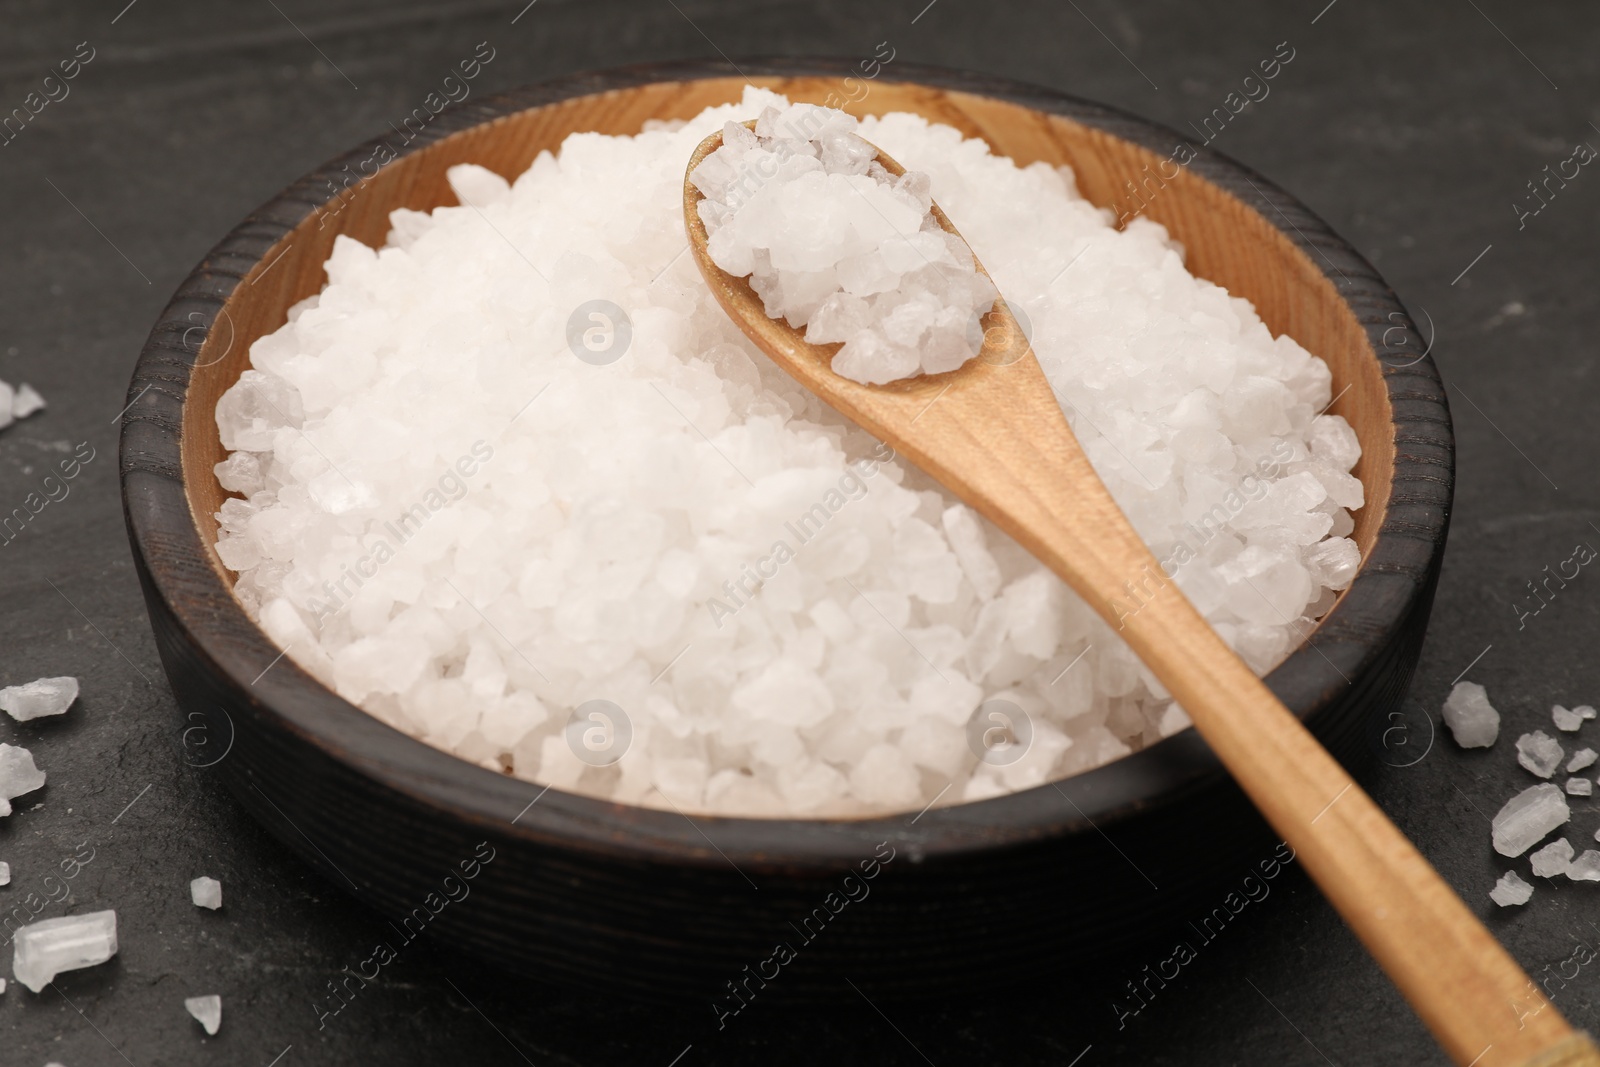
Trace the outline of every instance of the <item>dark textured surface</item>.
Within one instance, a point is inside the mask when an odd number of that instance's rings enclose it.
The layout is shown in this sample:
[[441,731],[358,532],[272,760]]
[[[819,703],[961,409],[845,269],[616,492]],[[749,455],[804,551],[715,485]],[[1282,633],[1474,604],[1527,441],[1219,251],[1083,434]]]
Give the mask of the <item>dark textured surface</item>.
[[[5,283],[0,289],[0,377],[33,381],[53,407],[0,435],[0,489],[9,511],[74,444],[88,440],[97,457],[0,557],[0,680],[74,672],[86,695],[65,721],[0,726],[0,737],[33,747],[52,782],[0,825],[0,857],[13,864],[12,904],[85,841],[95,856],[70,883],[73,901],[40,914],[116,906],[124,948],[112,965],[68,975],[38,997],[14,985],[0,999],[0,1064],[183,1064],[297,1062],[661,1063],[734,1062],[1072,1062],[1167,1063],[1442,1063],[1408,1010],[1306,882],[1284,876],[1119,1032],[1111,1004],[1122,983],[1165,953],[1078,975],[1078,987],[879,1012],[865,1001],[812,1013],[753,1006],[717,1033],[710,1011],[662,1011],[544,987],[510,986],[419,941],[319,1032],[313,1000],[340,969],[363,961],[386,927],[291,858],[182,756],[179,719],[161,677],[122,532],[113,456],[118,411],[135,351],[173,288],[218,236],[287,182],[410,109],[480,39],[500,49],[479,91],[617,63],[715,52],[673,5],[539,2],[512,25],[520,3],[395,8],[369,3],[278,4],[360,89],[354,89],[271,4],[231,8],[142,0],[111,26],[121,3],[67,13],[40,2],[6,5],[0,83],[7,111],[87,37],[99,51],[72,89],[0,152]],[[1419,752],[1449,682],[1489,645],[1470,676],[1490,686],[1513,735],[1546,723],[1549,702],[1595,702],[1596,599],[1581,575],[1519,630],[1515,604],[1582,539],[1600,545],[1590,472],[1596,457],[1584,408],[1593,361],[1595,196],[1586,170],[1519,230],[1513,205],[1531,180],[1595,135],[1594,15],[1579,6],[1376,5],[1347,1],[1290,5],[984,6],[941,0],[911,25],[922,5],[678,4],[723,51],[863,54],[889,38],[902,58],[1005,74],[1104,100],[1179,127],[1206,114],[1278,40],[1295,44],[1297,60],[1216,142],[1292,191],[1376,263],[1424,323],[1433,322],[1457,414],[1459,481],[1452,545],[1407,724]],[[1382,767],[1367,779],[1373,793],[1476,909],[1492,911],[1484,895],[1503,865],[1488,849],[1485,816],[1528,780],[1501,746],[1465,755],[1443,738],[1411,767]],[[1579,940],[1596,943],[1600,890],[1543,884],[1526,910],[1489,920],[1530,972],[1554,975]],[[1600,966],[1552,982],[1556,1003],[1578,1024],[1600,1027]],[[209,1042],[182,1011],[183,996],[222,993],[225,1028]],[[222,912],[193,909],[184,884],[201,872],[225,882]],[[1595,804],[1577,803],[1574,841],[1595,832]]]

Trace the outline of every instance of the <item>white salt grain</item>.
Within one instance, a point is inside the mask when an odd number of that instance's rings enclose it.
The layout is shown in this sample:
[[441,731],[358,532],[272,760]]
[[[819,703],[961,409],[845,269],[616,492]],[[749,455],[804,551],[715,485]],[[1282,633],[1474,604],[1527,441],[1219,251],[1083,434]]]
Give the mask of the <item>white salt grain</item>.
[[1587,768],[1595,764],[1600,755],[1592,748],[1585,747],[1576,752],[1566,766],[1566,771],[1570,774]]
[[[849,816],[1015,789],[1022,776],[1063,777],[1119,757],[1160,737],[1171,699],[1088,606],[1011,539],[797,384],[754,347],[717,304],[685,249],[681,200],[685,164],[697,143],[729,122],[785,114],[784,99],[752,88],[743,102],[631,138],[577,133],[502,191],[469,165],[448,175],[470,206],[395,212],[384,249],[336,240],[326,288],[250,349],[251,367],[216,407],[225,460],[217,547],[245,607],[300,666],[384,722],[462,758],[562,789],[685,813]],[[1121,229],[1077,193],[1071,171],[996,158],[983,143],[907,114],[864,119],[858,133],[928,180],[883,187],[843,133],[782,164],[864,189],[819,204],[816,218],[768,218],[794,259],[766,264],[805,281],[767,296],[851,336],[864,332],[870,303],[927,269],[912,257],[956,260],[950,243],[918,228],[928,196],[948,210],[1013,307],[1030,321],[1034,350],[1091,462],[1189,597],[1258,673],[1277,665],[1350,575],[1353,545],[1320,546],[1351,531],[1358,441],[1344,420],[1319,414],[1334,396],[1327,366],[1288,337],[1274,338],[1248,303],[1188,274],[1166,230],[1143,218]],[[980,764],[964,738],[981,704],[1005,692],[1028,713],[1038,748],[1003,778]],[[575,709],[597,697],[623,709],[632,737],[619,762],[600,766],[575,756],[565,728]],[[826,265],[827,241],[855,226],[880,234],[876,252]],[[925,338],[942,327],[912,300],[885,311],[884,329]],[[902,248],[864,196],[911,228]],[[826,300],[842,284],[859,302]]]
[[1553,738],[1541,731],[1535,731],[1521,736],[1516,743],[1518,763],[1526,769],[1540,778],[1550,778],[1559,766],[1564,756],[1564,752],[1560,744]]
[[46,402],[40,393],[33,387],[26,383],[22,383],[16,389],[10,403],[10,413],[16,419],[25,418],[46,407]]
[[1580,729],[1585,717],[1577,710],[1570,710],[1560,705],[1553,705],[1552,710],[1552,717],[1555,727],[1559,730],[1566,732],[1575,732]]
[[42,787],[46,781],[46,774],[36,766],[32,755],[27,749],[0,742],[0,816],[6,816],[12,813],[11,799]]
[[186,1009],[202,1026],[208,1035],[215,1035],[220,1027],[222,1011],[221,999],[219,995],[206,995],[197,997],[185,998],[184,1003]]
[[1594,720],[1597,716],[1597,711],[1593,706],[1585,705],[1580,705],[1573,708],[1572,711],[1584,720]]
[[108,961],[118,950],[115,911],[105,910],[95,912],[40,921],[20,928],[14,936],[13,972],[18,981],[35,993],[39,992],[60,973],[92,966]]
[[1530,857],[1533,874],[1542,877],[1552,877],[1565,873],[1575,854],[1574,846],[1564,838],[1554,841],[1533,853]]
[[1570,777],[1566,783],[1566,791],[1569,795],[1584,796],[1593,796],[1595,783],[1587,778],[1577,777]]
[[1577,881],[1593,881],[1600,882],[1600,850],[1586,850],[1566,868],[1565,872],[1570,880]]
[[0,708],[17,721],[25,721],[40,717],[64,714],[79,694],[79,683],[75,677],[63,676],[38,679],[22,685],[0,689]]
[[191,880],[190,889],[192,902],[197,906],[214,910],[220,908],[222,903],[222,887],[220,881],[207,876],[201,876]]
[[942,230],[931,213],[930,176],[911,170],[896,178],[876,162],[877,150],[860,136],[858,120],[837,110],[803,104],[763,110],[754,134],[731,120],[723,128],[723,144],[689,175],[704,197],[698,208],[708,234],[707,253],[725,272],[749,279],[769,315],[805,329],[805,340],[813,344],[844,343],[831,360],[834,372],[869,385],[956,369],[978,353],[983,339],[979,319],[991,309],[997,293],[989,279],[978,272],[966,242]]
[[11,871],[8,863],[0,861],[0,886],[8,885],[11,880]]
[[1546,783],[1530,787],[1507,801],[1492,821],[1493,844],[1497,852],[1508,857],[1520,856],[1546,835],[1569,820],[1570,808],[1560,788],[1552,784]]
[[1484,686],[1464,681],[1456,684],[1447,698],[1442,709],[1443,719],[1458,744],[1464,748],[1491,747],[1497,738],[1501,720],[1498,711],[1490,704]]
[[1514,871],[1507,871],[1497,882],[1490,894],[1492,900],[1501,907],[1525,904],[1533,896],[1534,887]]

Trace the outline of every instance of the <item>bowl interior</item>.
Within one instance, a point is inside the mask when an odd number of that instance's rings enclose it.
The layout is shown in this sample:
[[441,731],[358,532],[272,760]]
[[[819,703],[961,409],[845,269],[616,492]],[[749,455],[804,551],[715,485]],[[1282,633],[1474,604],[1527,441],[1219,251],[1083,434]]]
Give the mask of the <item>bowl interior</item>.
[[[1100,129],[1000,99],[906,82],[878,81],[851,112],[861,115],[907,110],[986,140],[996,152],[1024,165],[1037,161],[1073,167],[1080,192],[1099,207],[1126,205],[1130,183],[1148,183],[1155,172],[1164,184],[1142,213],[1163,224],[1186,247],[1188,269],[1251,301],[1274,334],[1288,334],[1330,365],[1335,398],[1330,410],[1347,418],[1360,438],[1363,453],[1354,472],[1365,486],[1366,504],[1355,513],[1354,539],[1367,559],[1389,505],[1395,456],[1393,417],[1379,362],[1356,314],[1316,263],[1255,209],[1186,168],[1175,168],[1164,156]],[[256,262],[232,292],[195,361],[182,422],[182,474],[192,516],[212,566],[230,589],[235,578],[215,553],[216,513],[226,496],[212,469],[226,457],[214,418],[216,402],[249,366],[249,348],[256,340],[285,324],[289,307],[320,290],[326,281],[323,265],[340,233],[376,247],[389,231],[388,213],[400,207],[423,211],[457,202],[444,177],[449,166],[474,162],[513,180],[572,132],[637,133],[648,119],[688,119],[708,106],[739,100],[746,80],[729,77],[663,82],[575,97],[497,118],[457,132],[399,158],[340,192],[338,202],[313,212]],[[840,88],[837,77],[756,77],[749,80],[800,101],[821,103]]]

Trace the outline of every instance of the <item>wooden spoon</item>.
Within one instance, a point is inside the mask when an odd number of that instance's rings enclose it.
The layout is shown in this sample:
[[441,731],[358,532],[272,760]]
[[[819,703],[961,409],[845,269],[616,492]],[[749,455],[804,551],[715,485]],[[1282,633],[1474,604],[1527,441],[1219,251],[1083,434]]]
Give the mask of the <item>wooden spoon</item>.
[[[1079,445],[1027,340],[1002,299],[985,318],[985,344],[978,357],[954,372],[869,387],[835,374],[829,364],[839,345],[812,345],[783,320],[769,318],[747,281],[721,271],[707,253],[707,232],[696,207],[703,196],[685,177],[684,213],[690,248],[715,297],[746,335],[779,365],[833,407],[891,446],[984,515],[1059,575],[1115,628],[1191,717],[1195,726],[1457,1063],[1479,1067],[1600,1067],[1600,1050],[1567,1023],[1511,957],[1359,786],[1221,639],[1172,582],[1112,499]],[[689,174],[723,142],[720,132],[701,142],[689,163]],[[893,175],[904,169],[880,151],[878,161]],[[958,232],[936,205],[932,212],[945,231]]]

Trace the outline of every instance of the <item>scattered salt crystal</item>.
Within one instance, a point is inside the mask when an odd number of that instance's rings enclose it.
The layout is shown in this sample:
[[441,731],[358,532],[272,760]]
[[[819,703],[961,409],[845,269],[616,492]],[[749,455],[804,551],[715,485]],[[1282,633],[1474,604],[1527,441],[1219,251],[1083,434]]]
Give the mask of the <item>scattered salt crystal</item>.
[[208,876],[201,876],[192,880],[190,884],[191,898],[195,905],[214,910],[221,907],[222,899],[222,889],[220,881],[214,879]]
[[64,714],[79,694],[79,683],[74,676],[41,678],[23,685],[0,688],[0,707],[18,721],[25,721],[40,717]]
[[1595,783],[1589,779],[1581,777],[1570,777],[1566,784],[1566,791],[1569,795],[1584,796],[1593,796]]
[[1534,888],[1515,871],[1507,871],[1497,882],[1490,895],[1493,902],[1502,907],[1525,904],[1532,896]]
[[1500,724],[1500,715],[1488,700],[1485,688],[1477,683],[1463,681],[1456,684],[1443,705],[1443,718],[1459,746],[1466,748],[1489,747],[1496,741]]
[[1552,707],[1552,717],[1555,727],[1559,730],[1566,732],[1575,732],[1579,730],[1585,718],[1578,710],[1570,710],[1558,704]]
[[27,749],[0,742],[0,816],[6,816],[13,812],[9,800],[42,787],[46,781],[46,774],[37,768],[31,753]]
[[40,921],[20,928],[13,937],[14,952],[13,971],[16,979],[35,993],[39,992],[60,973],[97,965],[110,959],[118,951],[115,910],[95,912]]
[[[1186,724],[1112,628],[1007,535],[784,375],[728,318],[683,251],[683,167],[697,143],[719,129],[741,163],[762,161],[760,139],[732,123],[759,116],[764,137],[782,136],[788,101],[752,88],[743,100],[631,138],[577,133],[504,189],[475,170],[451,171],[452,189],[477,208],[395,212],[381,252],[341,237],[328,261],[328,284],[250,348],[250,368],[216,406],[218,433],[231,454],[214,471],[231,498],[218,509],[218,552],[248,613],[305,669],[374,716],[438,748],[539,784],[687,813],[850,816],[962,797],[990,796],[1099,766]],[[796,145],[778,175],[713,155],[695,176],[750,208],[811,180],[851,185],[818,216],[755,219],[783,237],[746,266],[788,277],[762,295],[834,342],[850,342],[882,318],[881,348],[923,370],[965,359],[971,338],[959,310],[993,298],[955,265],[975,252],[1004,291],[1097,471],[1203,613],[1259,673],[1275,667],[1330,604],[1358,559],[1351,534],[1359,440],[1341,418],[1317,415],[1335,396],[1327,366],[1288,336],[1274,337],[1247,302],[1187,273],[1164,228],[1143,220],[1120,230],[1078,193],[1068,170],[1016,165],[951,128],[892,113]],[[1008,691],[1035,721],[1037,749],[999,775],[967,749],[965,728],[982,703]],[[610,767],[578,759],[564,732],[574,710],[593,698],[612,701],[632,720],[632,746]],[[856,133],[921,175],[886,185]],[[952,213],[972,250],[923,227],[930,198]],[[855,256],[828,261],[830,241],[855,232],[879,238]],[[580,357],[592,334],[608,346],[604,365]]]
[[1540,730],[1520,736],[1516,744],[1519,764],[1532,773],[1541,778],[1550,778],[1562,761],[1564,754],[1562,747],[1555,739]]
[[9,884],[11,879],[11,874],[9,864],[0,860],[0,887]]
[[10,412],[14,419],[25,418],[47,406],[46,402],[40,393],[33,387],[27,383],[22,383],[16,389],[10,403]]
[[1585,851],[1566,868],[1565,872],[1570,879],[1576,881],[1595,881],[1600,882],[1600,850],[1589,849]]
[[1546,783],[1530,787],[1507,801],[1491,822],[1494,847],[1501,855],[1511,857],[1520,856],[1546,835],[1569,820],[1570,808],[1560,787]]
[[1568,840],[1560,838],[1533,853],[1530,858],[1533,874],[1542,877],[1552,877],[1566,872],[1575,854],[1574,848]]
[[1576,752],[1566,766],[1566,772],[1573,773],[1585,769],[1595,764],[1600,755],[1594,749],[1586,747]]
[[4,994],[7,984],[6,979],[0,977],[0,994]]
[[1593,706],[1585,705],[1578,705],[1571,710],[1585,720],[1594,720],[1597,716],[1597,711]]
[[201,1024],[208,1035],[216,1035],[220,1026],[222,1010],[220,995],[206,995],[197,997],[186,998],[184,1004],[187,1011]]

